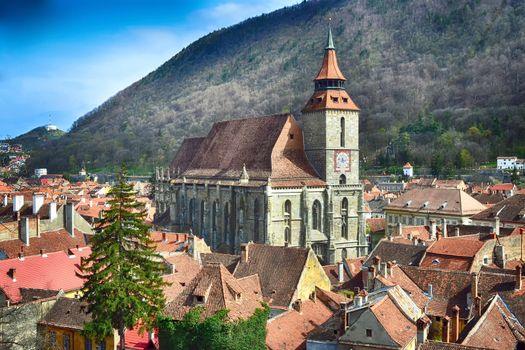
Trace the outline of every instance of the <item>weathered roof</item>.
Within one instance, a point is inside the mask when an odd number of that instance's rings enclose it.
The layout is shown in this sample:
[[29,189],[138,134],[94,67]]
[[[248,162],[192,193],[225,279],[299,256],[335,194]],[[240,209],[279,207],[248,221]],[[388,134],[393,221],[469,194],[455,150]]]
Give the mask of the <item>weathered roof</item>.
[[441,213],[451,215],[457,215],[464,216],[473,215],[485,209],[483,205],[465,192],[458,189],[432,188],[415,188],[403,194],[387,206],[384,210],[401,210],[405,211],[425,213],[429,212],[434,213]]
[[[203,267],[194,279],[184,289],[175,299],[167,304],[165,310],[166,314],[178,320],[182,319],[188,311],[197,306],[202,305],[204,309],[202,316],[206,318],[225,308],[229,310],[228,319],[233,320],[241,318],[245,319],[252,315],[255,310],[261,306],[262,297],[258,281],[258,276],[247,276],[244,279],[236,278],[221,264],[210,264]],[[198,297],[203,297],[202,301],[197,300]]]
[[172,161],[170,166],[171,172],[175,177],[180,173],[182,173],[186,170],[193,160],[199,149],[201,144],[205,139],[205,137],[196,137],[194,138],[187,138],[183,140],[176,155]]
[[348,110],[359,111],[359,108],[353,101],[346,91],[341,89],[338,90],[334,89],[327,90],[315,91],[312,95],[303,109],[302,112],[309,112],[327,109],[331,109]]
[[463,236],[442,238],[436,241],[428,248],[424,258],[421,262],[420,266],[425,267],[437,268],[449,270],[458,270],[469,271],[476,255],[483,246],[484,246],[485,242],[481,240],[476,236]]
[[264,297],[268,299],[273,299],[271,305],[278,306],[288,307],[292,300],[308,257],[309,249],[293,247],[287,247],[273,246],[261,244],[247,243],[248,257],[247,262],[241,260],[235,271],[235,277],[243,277],[255,274],[258,274],[261,281],[262,292]]
[[88,304],[77,299],[60,297],[53,306],[40,322],[40,324],[44,324],[62,328],[80,330],[84,330],[84,325],[92,320],[91,314],[88,313]]
[[173,266],[175,272],[162,276],[163,280],[170,283],[170,285],[163,287],[163,291],[168,302],[175,299],[193,279],[197,275],[201,268],[199,263],[186,253],[181,253],[164,258],[166,262]]
[[447,343],[439,341],[433,341],[429,340],[419,345],[418,350],[488,350],[487,348],[483,348],[471,346],[463,345],[455,343]]
[[461,335],[462,340],[461,343],[467,345],[491,348],[494,349],[516,349],[517,341],[525,341],[525,330],[508,308],[500,297],[496,295],[485,309],[480,317],[476,320],[475,324],[465,328],[466,333]]
[[402,265],[418,266],[425,252],[428,247],[419,245],[411,245],[393,242],[383,239],[378,244],[369,255],[368,259],[362,264],[368,267],[372,265],[372,261],[374,257],[379,256],[382,261],[396,261],[397,264]]
[[475,193],[471,195],[473,196],[472,197],[479,201],[481,203],[486,205],[491,204],[496,204],[502,201],[506,198],[504,194],[502,193],[493,193],[489,194],[483,193]]
[[399,285],[410,297],[419,308],[424,309],[429,300],[429,298],[425,293],[415,282],[411,280],[405,272],[401,269],[399,265],[394,265],[391,270],[391,274],[386,277],[379,275],[375,276],[383,286],[390,286]]
[[502,222],[511,222],[516,223],[525,224],[525,194],[517,194],[496,204],[492,207],[480,212],[472,217],[473,220],[494,220],[496,216],[499,217]]
[[202,253],[200,254],[202,265],[206,265],[212,263],[220,263],[227,268],[229,272],[233,274],[238,264],[240,259],[239,255],[226,254],[218,253]]
[[462,271],[452,271],[409,266],[401,266],[401,268],[410,279],[421,289],[425,291],[429,291],[429,286],[431,283],[433,296],[428,305],[427,310],[427,314],[434,316],[438,316],[442,317],[453,314],[452,309],[457,304],[460,308],[460,317],[464,319],[468,318],[468,300],[467,296],[470,292],[471,282],[471,277],[470,273]]
[[[184,179],[221,180],[239,181],[244,166],[249,177],[249,183],[261,181],[265,184],[270,179],[281,186],[302,186],[302,182],[312,185],[324,186],[326,184],[319,177],[305,155],[301,128],[291,114],[276,115],[233,120],[215,123],[206,137],[201,141],[198,151],[192,153],[193,159],[184,172],[179,176]],[[178,154],[175,158],[183,158],[188,156]],[[182,148],[178,153],[186,151]]]

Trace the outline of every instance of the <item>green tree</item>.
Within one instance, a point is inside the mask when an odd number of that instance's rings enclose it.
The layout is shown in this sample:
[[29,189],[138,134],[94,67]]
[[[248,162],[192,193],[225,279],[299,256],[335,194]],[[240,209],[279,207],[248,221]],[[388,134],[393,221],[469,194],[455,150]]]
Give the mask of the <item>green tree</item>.
[[457,156],[456,163],[457,167],[460,168],[469,168],[473,166],[475,161],[469,150],[468,150],[464,148],[462,149],[461,149]]
[[160,257],[156,254],[149,238],[148,225],[144,224],[145,210],[139,210],[141,204],[136,201],[134,189],[125,180],[126,171],[123,166],[117,177],[117,184],[109,191],[110,201],[110,209],[106,211],[96,229],[96,233],[92,240],[92,255],[82,261],[81,268],[86,279],[82,300],[89,303],[89,311],[92,315],[92,322],[88,323],[84,330],[85,335],[99,339],[103,339],[117,329],[120,337],[120,349],[124,350],[124,333],[126,329],[131,329],[140,321],[145,329],[152,329],[157,315],[165,304],[162,288],[165,284],[161,276],[163,269]]
[[227,317],[229,311],[225,309],[219,311],[215,314],[203,320],[201,315],[203,310],[202,307],[197,307],[189,311],[182,320],[178,321],[165,317],[160,316],[158,320],[159,328],[159,347],[174,350],[184,350],[188,349],[193,350],[231,350],[254,349],[266,349],[266,324],[269,313],[269,308],[266,304],[261,308],[256,310],[252,316],[247,319],[242,319],[235,321],[229,321]]

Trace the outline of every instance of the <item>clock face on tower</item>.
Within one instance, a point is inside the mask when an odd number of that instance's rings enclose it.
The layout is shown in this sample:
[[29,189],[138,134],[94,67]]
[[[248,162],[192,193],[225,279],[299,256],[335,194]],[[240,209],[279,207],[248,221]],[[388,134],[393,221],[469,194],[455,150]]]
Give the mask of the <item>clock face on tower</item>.
[[350,171],[350,151],[346,150],[338,150],[334,152],[334,165],[335,171],[340,172]]

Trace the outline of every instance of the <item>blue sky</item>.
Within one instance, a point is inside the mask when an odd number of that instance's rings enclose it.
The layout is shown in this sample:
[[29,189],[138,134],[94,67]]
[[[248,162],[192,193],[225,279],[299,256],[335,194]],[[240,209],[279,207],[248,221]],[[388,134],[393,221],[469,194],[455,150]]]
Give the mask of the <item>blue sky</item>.
[[169,0],[0,0],[0,140],[7,135],[12,137],[28,131],[35,127],[47,124],[49,120],[66,131],[75,120],[130,84],[149,73],[190,43],[213,30],[231,25],[250,17],[295,4],[299,0],[205,0],[195,1]]

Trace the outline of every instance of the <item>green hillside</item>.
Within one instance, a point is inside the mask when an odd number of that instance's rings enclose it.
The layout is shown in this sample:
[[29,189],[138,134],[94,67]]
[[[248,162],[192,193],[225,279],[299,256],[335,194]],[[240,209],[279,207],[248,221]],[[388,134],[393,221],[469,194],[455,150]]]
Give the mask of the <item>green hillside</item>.
[[407,160],[418,165],[432,166],[439,170],[445,167],[470,167],[476,162],[485,162],[500,154],[525,156],[525,2],[517,0],[430,1],[426,0],[367,0],[355,1],[326,0],[305,2],[245,21],[237,25],[211,33],[190,45],[149,75],[117,94],[99,107],[76,121],[71,131],[33,158],[33,166],[46,165],[52,172],[77,167],[84,161],[92,168],[107,167],[124,161],[135,168],[145,169],[168,164],[184,137],[205,135],[214,121],[290,111],[300,120],[300,111],[313,89],[312,79],[321,65],[328,21],[331,16],[335,43],[341,68],[348,79],[347,90],[361,109],[360,143],[365,166],[399,164]]
[[46,127],[38,127],[24,134],[18,136],[8,141],[11,144],[21,144],[24,151],[37,151],[46,146],[50,142],[58,141],[61,137],[65,135],[65,132],[59,129],[55,130],[47,130]]

